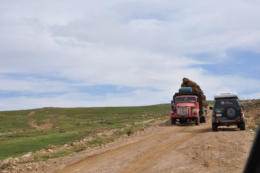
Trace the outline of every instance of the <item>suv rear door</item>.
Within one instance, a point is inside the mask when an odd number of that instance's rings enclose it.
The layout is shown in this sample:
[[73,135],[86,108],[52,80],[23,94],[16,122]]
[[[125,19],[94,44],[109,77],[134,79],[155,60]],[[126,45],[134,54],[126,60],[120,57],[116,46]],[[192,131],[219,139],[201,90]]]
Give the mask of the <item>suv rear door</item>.
[[215,100],[214,108],[215,114],[216,112],[216,117],[218,120],[225,121],[232,121],[240,119],[240,111],[241,107],[237,99],[220,98]]

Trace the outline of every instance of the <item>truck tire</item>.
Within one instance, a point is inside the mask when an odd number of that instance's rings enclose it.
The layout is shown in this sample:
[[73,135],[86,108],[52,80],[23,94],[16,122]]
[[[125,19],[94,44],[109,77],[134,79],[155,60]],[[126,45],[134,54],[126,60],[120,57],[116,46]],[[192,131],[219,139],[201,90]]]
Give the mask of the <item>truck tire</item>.
[[174,125],[176,124],[176,119],[175,118],[171,118],[171,124]]
[[199,125],[200,121],[200,118],[199,117],[195,119],[195,124],[198,125]]
[[205,116],[201,116],[200,119],[200,123],[206,123],[206,119]]
[[218,131],[218,125],[214,123],[212,123],[212,130],[214,131]]
[[242,123],[239,125],[240,129],[241,130],[245,130],[245,123]]

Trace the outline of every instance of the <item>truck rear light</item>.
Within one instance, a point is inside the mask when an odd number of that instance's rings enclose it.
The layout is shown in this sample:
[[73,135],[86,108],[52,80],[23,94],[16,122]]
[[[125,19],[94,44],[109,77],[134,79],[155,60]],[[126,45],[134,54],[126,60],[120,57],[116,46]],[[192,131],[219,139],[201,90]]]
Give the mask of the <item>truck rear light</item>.
[[216,123],[220,123],[220,121],[218,120],[216,120]]
[[240,123],[241,121],[242,120],[238,120],[236,121]]

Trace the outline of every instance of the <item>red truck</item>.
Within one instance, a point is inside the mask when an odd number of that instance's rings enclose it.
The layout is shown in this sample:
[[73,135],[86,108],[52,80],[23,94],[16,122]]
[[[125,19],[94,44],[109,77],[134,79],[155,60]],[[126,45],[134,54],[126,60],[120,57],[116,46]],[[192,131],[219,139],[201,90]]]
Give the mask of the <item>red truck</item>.
[[197,125],[199,125],[199,123],[205,123],[206,121],[205,114],[206,116],[207,110],[202,104],[202,101],[201,94],[196,92],[193,92],[191,87],[184,87],[180,89],[178,93],[175,93],[171,102],[171,109],[172,109],[170,117],[171,119],[171,124],[176,124],[176,121],[179,121],[180,124],[183,124],[189,121],[193,121]]

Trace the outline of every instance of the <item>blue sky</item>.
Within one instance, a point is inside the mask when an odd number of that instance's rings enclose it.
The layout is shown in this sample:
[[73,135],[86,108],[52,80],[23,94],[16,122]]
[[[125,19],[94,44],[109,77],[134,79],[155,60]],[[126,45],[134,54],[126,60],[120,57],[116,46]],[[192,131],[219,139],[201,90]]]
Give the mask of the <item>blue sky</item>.
[[71,1],[67,0],[61,1],[42,0],[38,1],[30,0],[21,1],[16,0],[1,2],[0,15],[0,110],[24,109],[49,106],[70,107],[151,105],[150,104],[169,103],[174,92],[178,90],[183,77],[187,77],[199,83],[209,99],[212,99],[214,95],[223,92],[233,92],[238,94],[240,98],[245,99],[260,98],[260,25],[259,21],[260,13],[260,2],[256,0],[246,1],[242,0],[218,1],[167,0],[163,1],[153,0],[127,0],[123,1],[113,0],[109,1],[101,0],[95,2],[82,0]]
[[[214,75],[214,74],[221,75],[237,75],[246,78],[250,78],[255,79],[259,78],[260,74],[260,53],[247,50],[226,50],[226,55],[228,58],[222,61],[222,62],[209,64],[199,65],[201,67],[211,74]],[[208,54],[200,54],[198,55],[193,55],[192,57],[194,58],[206,60],[210,58],[211,58],[212,55]]]

